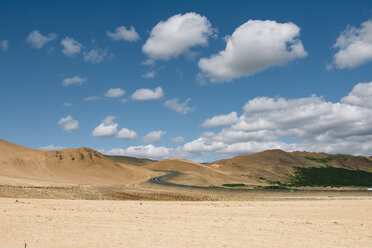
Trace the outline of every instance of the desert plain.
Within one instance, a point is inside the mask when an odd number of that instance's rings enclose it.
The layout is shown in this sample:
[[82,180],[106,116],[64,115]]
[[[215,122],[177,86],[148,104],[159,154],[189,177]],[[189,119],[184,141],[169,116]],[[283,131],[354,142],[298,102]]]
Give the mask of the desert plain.
[[279,248],[296,247],[330,247],[371,247],[372,239],[372,198],[302,200],[228,201],[203,201],[199,202],[181,201],[116,201],[35,199],[0,198],[0,247],[24,247],[25,243],[29,247],[159,247],[275,247]]

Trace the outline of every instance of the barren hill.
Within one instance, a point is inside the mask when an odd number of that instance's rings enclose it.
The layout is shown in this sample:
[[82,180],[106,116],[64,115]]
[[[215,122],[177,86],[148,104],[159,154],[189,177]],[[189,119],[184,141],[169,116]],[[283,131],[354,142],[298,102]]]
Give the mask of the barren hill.
[[315,167],[330,166],[338,168],[342,168],[352,170],[372,170],[372,160],[362,156],[340,155],[332,155],[324,153],[298,152],[287,152],[280,150],[269,150],[249,155],[239,156],[233,158],[216,161],[207,165],[229,174],[261,182],[278,181],[284,180],[289,175],[293,174],[293,167]]
[[118,156],[112,155],[104,155],[107,157],[117,162],[128,164],[132,165],[141,166],[147,165],[158,161],[150,159],[143,158],[139,158],[127,156],[121,156],[123,155]]
[[58,151],[44,151],[23,147],[0,139],[0,184],[29,184],[33,185],[64,184],[93,184],[97,185],[126,184],[144,180],[151,177],[153,173],[145,169],[116,162],[93,150],[87,148],[69,149]]
[[219,185],[227,183],[232,183],[239,182],[239,179],[232,176],[227,173],[220,171],[208,166],[184,159],[166,159],[146,166],[146,168],[153,170],[172,170],[180,172],[182,174],[172,179],[166,180],[170,182],[188,185],[207,186],[212,185]]

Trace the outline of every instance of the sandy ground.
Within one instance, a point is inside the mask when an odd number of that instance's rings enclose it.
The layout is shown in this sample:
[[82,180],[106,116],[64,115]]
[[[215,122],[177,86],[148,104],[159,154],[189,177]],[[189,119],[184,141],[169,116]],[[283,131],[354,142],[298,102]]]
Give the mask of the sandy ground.
[[352,200],[309,200],[263,201],[223,201],[219,202],[147,201],[94,201],[86,200],[26,199],[0,198],[0,248],[24,247],[25,241],[30,248],[55,247],[179,247],[250,247],[273,247],[278,248],[299,247],[303,248],[344,247],[372,247],[372,197],[360,197]]

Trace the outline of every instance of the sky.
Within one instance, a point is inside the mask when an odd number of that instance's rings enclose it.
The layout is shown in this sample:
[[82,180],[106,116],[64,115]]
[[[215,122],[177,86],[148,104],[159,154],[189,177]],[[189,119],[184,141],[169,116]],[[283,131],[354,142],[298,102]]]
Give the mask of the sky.
[[106,154],[153,158],[158,159],[180,157],[200,161],[209,161],[272,149],[372,155],[372,3],[368,1],[121,1],[34,1],[1,0],[0,5],[0,138],[25,146],[46,150],[88,147]]

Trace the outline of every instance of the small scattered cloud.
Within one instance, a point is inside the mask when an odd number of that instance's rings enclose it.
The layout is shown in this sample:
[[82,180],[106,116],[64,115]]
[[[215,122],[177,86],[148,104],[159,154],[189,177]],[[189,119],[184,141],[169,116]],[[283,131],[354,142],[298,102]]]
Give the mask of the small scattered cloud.
[[167,132],[159,130],[161,131],[154,131],[150,132],[146,135],[143,138],[143,142],[150,143],[159,143],[161,141],[161,137],[166,134],[166,133]]
[[333,64],[327,66],[328,69],[335,67],[339,69],[343,69],[347,68],[352,69],[368,62],[372,60],[372,19],[361,24],[360,28],[350,26],[340,34],[335,43],[334,48],[338,49],[338,52],[334,55],[333,60]]
[[153,90],[149,89],[139,89],[134,92],[131,97],[132,100],[144,101],[145,100],[152,100],[161,99],[164,95],[163,89],[161,87],[157,87],[157,88]]
[[147,73],[142,74],[142,77],[146,79],[154,78],[156,76],[157,72],[158,71],[152,70],[154,71],[145,72]]
[[108,55],[108,51],[107,50],[96,48],[98,49],[92,49],[89,51],[84,53],[84,61],[96,64],[102,62],[107,55]]
[[52,46],[48,48],[47,53],[50,54],[54,54],[55,52],[55,48],[56,47]]
[[73,119],[72,116],[69,115],[65,117],[60,119],[58,122],[58,124],[64,131],[68,132],[72,132],[76,131],[79,127],[79,123],[78,121]]
[[132,42],[136,41],[140,39],[139,35],[136,31],[134,27],[132,25],[129,30],[124,26],[120,26],[116,28],[114,32],[107,31],[106,33],[108,37],[109,37],[113,40],[118,41],[120,40]]
[[39,149],[41,150],[48,151],[55,151],[67,149],[67,147],[61,146],[56,146],[52,144],[49,145],[40,147]]
[[63,86],[67,86],[75,84],[80,85],[87,81],[87,79],[86,78],[82,78],[79,76],[75,76],[75,77],[63,79],[62,84]]
[[8,40],[4,39],[5,40],[0,41],[0,46],[1,50],[6,51],[7,51],[9,47]]
[[183,143],[185,141],[184,137],[180,136],[176,137],[175,137],[171,139],[171,142],[176,143]]
[[88,97],[87,97],[83,100],[86,102],[91,101],[95,101],[103,98],[100,96],[90,96]]
[[127,129],[128,128],[122,128],[117,135],[117,138],[122,139],[133,140],[138,138],[138,137],[135,131]]
[[177,98],[173,98],[175,99],[167,100],[164,104],[164,106],[173,110],[180,114],[185,115],[190,112],[193,111],[193,108],[189,106],[188,105],[188,104],[191,100],[191,98],[187,99],[185,102],[181,103],[179,101]]
[[225,36],[226,48],[217,54],[213,55],[209,58],[200,58],[198,65],[202,72],[199,76],[200,82],[204,78],[208,78],[212,82],[225,82],[230,81],[235,78],[249,76],[273,66],[277,66],[284,65],[293,60],[306,57],[307,53],[304,48],[300,39],[298,38],[300,34],[300,28],[293,23],[279,23],[275,21],[268,20],[264,21],[258,20],[250,20],[235,30],[231,36]]
[[236,112],[232,112],[229,114],[225,115],[221,115],[215,116],[211,118],[204,121],[203,126],[203,127],[208,128],[213,127],[228,126],[232,124],[237,122],[239,119]]
[[81,52],[82,48],[82,44],[72,38],[68,37],[65,37],[65,38],[61,40],[61,44],[63,48],[62,52],[67,56],[72,57],[77,54]]
[[69,102],[65,102],[61,105],[68,107],[72,107],[73,105],[73,104]]
[[117,98],[122,97],[125,93],[125,91],[119,88],[110,88],[104,95],[105,97],[112,98]]
[[39,49],[43,47],[48,43],[56,39],[57,35],[58,34],[52,33],[51,33],[47,35],[43,35],[37,30],[33,30],[35,31],[30,32],[26,40],[26,42],[36,49]]
[[119,132],[118,129],[118,124],[114,122],[115,117],[113,116],[108,116],[93,130],[92,135],[92,136],[96,137],[109,138],[113,138],[115,137],[120,139],[133,140],[138,138],[137,133],[133,130],[128,129],[126,128],[122,128]]
[[151,66],[155,65],[155,61],[151,59],[148,59],[144,61],[143,60],[142,65]]
[[198,45],[205,46],[208,44],[208,38],[215,36],[216,32],[207,18],[196,13],[191,12],[184,14],[180,14],[172,16],[167,21],[160,21],[152,30],[148,39],[142,48],[143,52],[153,60],[168,60],[190,51],[189,49]]
[[116,136],[118,132],[117,130],[118,124],[113,122],[115,118],[114,116],[108,116],[103,120],[101,124],[100,124],[93,130],[92,135],[92,136],[97,137],[107,138],[111,138]]

